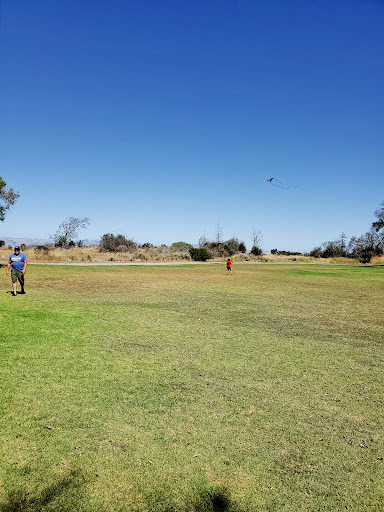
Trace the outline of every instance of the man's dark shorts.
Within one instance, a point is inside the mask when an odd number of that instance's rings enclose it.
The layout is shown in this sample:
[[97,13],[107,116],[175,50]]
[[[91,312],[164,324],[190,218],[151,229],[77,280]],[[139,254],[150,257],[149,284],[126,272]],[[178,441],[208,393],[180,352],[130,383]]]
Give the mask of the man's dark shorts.
[[11,269],[11,275],[12,283],[16,283],[18,279],[20,283],[23,287],[24,281],[24,275],[21,271],[13,269]]

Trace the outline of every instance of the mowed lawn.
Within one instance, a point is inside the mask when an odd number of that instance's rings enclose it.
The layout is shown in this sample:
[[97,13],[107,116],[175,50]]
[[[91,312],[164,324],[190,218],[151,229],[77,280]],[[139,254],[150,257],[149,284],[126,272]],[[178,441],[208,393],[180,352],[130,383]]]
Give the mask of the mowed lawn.
[[11,297],[10,279],[3,276],[3,290],[0,296],[0,451],[0,511],[82,511],[86,512],[133,511],[237,511],[378,511],[384,511],[384,363],[384,267],[238,264],[228,276],[224,265],[91,267],[29,265],[24,296]]

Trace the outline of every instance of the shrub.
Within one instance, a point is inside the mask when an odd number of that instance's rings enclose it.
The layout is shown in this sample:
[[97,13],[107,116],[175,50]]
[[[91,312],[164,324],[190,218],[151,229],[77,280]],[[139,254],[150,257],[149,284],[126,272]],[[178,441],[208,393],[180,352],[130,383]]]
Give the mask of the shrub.
[[230,253],[229,253],[227,248],[223,243],[219,242],[207,242],[204,247],[211,255],[211,257],[225,257],[230,256]]
[[191,244],[185,242],[179,241],[181,242],[176,242],[171,245],[172,250],[180,252],[184,252],[189,251],[190,247],[192,247]]
[[232,237],[234,238],[230,239],[224,243],[224,247],[226,251],[228,256],[231,256],[235,254],[235,253],[239,251],[239,242],[236,238]]
[[289,256],[294,255],[294,256],[298,255],[302,255],[302,253],[298,252],[294,252],[282,250],[272,249],[271,252],[271,254],[280,255]]
[[120,253],[127,252],[129,251],[129,249],[128,245],[124,244],[119,245],[115,250]]
[[226,257],[230,257],[238,253],[246,253],[246,247],[244,242],[240,242],[236,237],[232,237],[232,238],[224,242],[208,241],[204,238],[205,241],[203,246],[211,255],[211,257],[215,257],[219,258]]
[[208,252],[206,248],[198,248],[190,247],[189,252],[192,260],[195,261],[206,261],[206,260],[211,258],[212,257],[210,253]]
[[47,246],[39,245],[40,246],[36,246],[35,249],[36,251],[45,255],[48,255],[49,251],[49,248]]
[[322,255],[322,248],[318,246],[313,249],[312,250],[308,255],[316,258],[320,258]]
[[55,241],[55,247],[63,247],[63,248],[67,247],[67,240],[66,236],[62,235],[64,236],[59,236]]
[[322,257],[325,258],[340,257],[345,256],[345,252],[344,249],[338,241],[329,241],[323,244],[323,250]]
[[204,249],[206,249],[211,255],[211,257],[216,258],[227,258],[228,256],[232,256],[234,253],[232,249],[231,244],[228,245],[228,242],[222,243],[224,242],[208,242],[204,245]]
[[361,263],[369,263],[373,256],[380,256],[384,251],[384,240],[382,236],[373,230],[370,231],[359,237],[352,237],[349,243],[348,248],[349,255],[353,258],[359,259]]
[[245,242],[240,242],[238,247],[238,251],[244,254],[245,252],[246,254],[246,247],[244,243]]
[[256,256],[260,256],[262,253],[262,249],[259,247],[255,245],[254,245],[251,250],[251,254],[255,255]]
[[[116,236],[110,233],[103,235],[100,241],[100,251],[105,252],[125,252],[131,250],[135,250],[137,246],[135,242],[131,239],[127,239],[125,236],[120,234]],[[122,246],[124,246],[124,251],[122,251]]]

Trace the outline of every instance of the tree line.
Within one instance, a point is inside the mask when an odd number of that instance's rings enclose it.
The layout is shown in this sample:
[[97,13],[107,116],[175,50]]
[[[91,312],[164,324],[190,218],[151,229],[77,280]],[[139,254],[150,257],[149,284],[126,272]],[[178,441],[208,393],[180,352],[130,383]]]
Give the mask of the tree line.
[[[375,219],[372,223],[370,229],[365,234],[358,236],[352,236],[349,241],[343,232],[337,240],[325,242],[315,248],[307,255],[318,258],[347,257],[357,259],[364,264],[370,262],[372,257],[384,254],[384,200],[374,212]],[[246,253],[246,244],[235,236],[227,240],[223,239],[221,226],[218,222],[216,228],[215,239],[210,241],[204,235],[199,240],[198,248],[186,242],[176,242],[170,247],[176,251],[189,253],[192,260],[201,261],[217,257],[230,257],[239,253]],[[85,229],[90,223],[88,218],[69,217],[62,222],[55,233],[50,237],[54,242],[55,247],[69,248],[74,246],[83,247],[82,240],[75,241],[78,237],[80,230]],[[139,248],[148,249],[154,246],[149,242],[139,245],[131,239],[121,234],[115,235],[111,233],[106,233],[101,238],[99,246],[100,251],[111,252],[128,252]],[[6,214],[15,203],[19,196],[11,187],[7,189],[5,181],[0,176],[0,221],[4,221]],[[262,255],[262,233],[253,228],[252,239],[253,243],[250,253],[257,256]],[[272,249],[271,254],[296,255],[301,253]],[[0,241],[0,246],[5,244]]]
[[[364,263],[371,261],[372,257],[384,254],[384,200],[374,214],[376,220],[372,222],[370,230],[360,236],[352,236],[349,241],[343,232],[338,239],[333,241],[328,241],[316,247],[306,255],[318,258],[349,257]],[[223,239],[221,226],[217,224],[215,240],[209,240],[204,236],[200,237],[198,247],[185,242],[175,242],[171,247],[174,251],[187,252],[193,261],[205,261],[212,258],[230,257],[236,254],[247,252],[245,243],[234,236],[227,240]],[[88,218],[78,219],[80,218],[71,217],[62,222],[54,236],[55,246],[64,247],[70,247],[75,245],[74,238],[78,236],[79,230],[84,228],[90,223]],[[110,252],[128,252],[140,248],[148,249],[154,246],[150,242],[140,245],[121,234],[115,235],[111,233],[102,235],[99,247],[101,251]],[[261,245],[262,241],[261,232],[254,229],[252,235],[253,244],[250,253],[259,257],[262,253]],[[271,254],[288,255],[300,255],[302,253],[272,249]]]
[[312,249],[309,255],[317,258],[346,257],[357,259],[363,263],[369,263],[374,256],[380,256],[384,254],[384,200],[374,212],[376,220],[372,222],[370,229],[365,233],[359,236],[352,236],[349,241],[343,232],[340,236],[338,240],[325,242],[321,245]]

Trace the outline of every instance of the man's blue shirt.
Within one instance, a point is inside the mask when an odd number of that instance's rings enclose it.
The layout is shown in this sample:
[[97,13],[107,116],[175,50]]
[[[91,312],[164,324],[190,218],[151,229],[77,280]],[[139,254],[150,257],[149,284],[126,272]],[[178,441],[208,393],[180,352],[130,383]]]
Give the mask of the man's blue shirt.
[[10,255],[9,260],[11,263],[11,267],[15,270],[17,270],[22,271],[24,267],[24,263],[27,259],[25,255],[26,254],[21,253],[17,254],[13,253],[15,254]]

